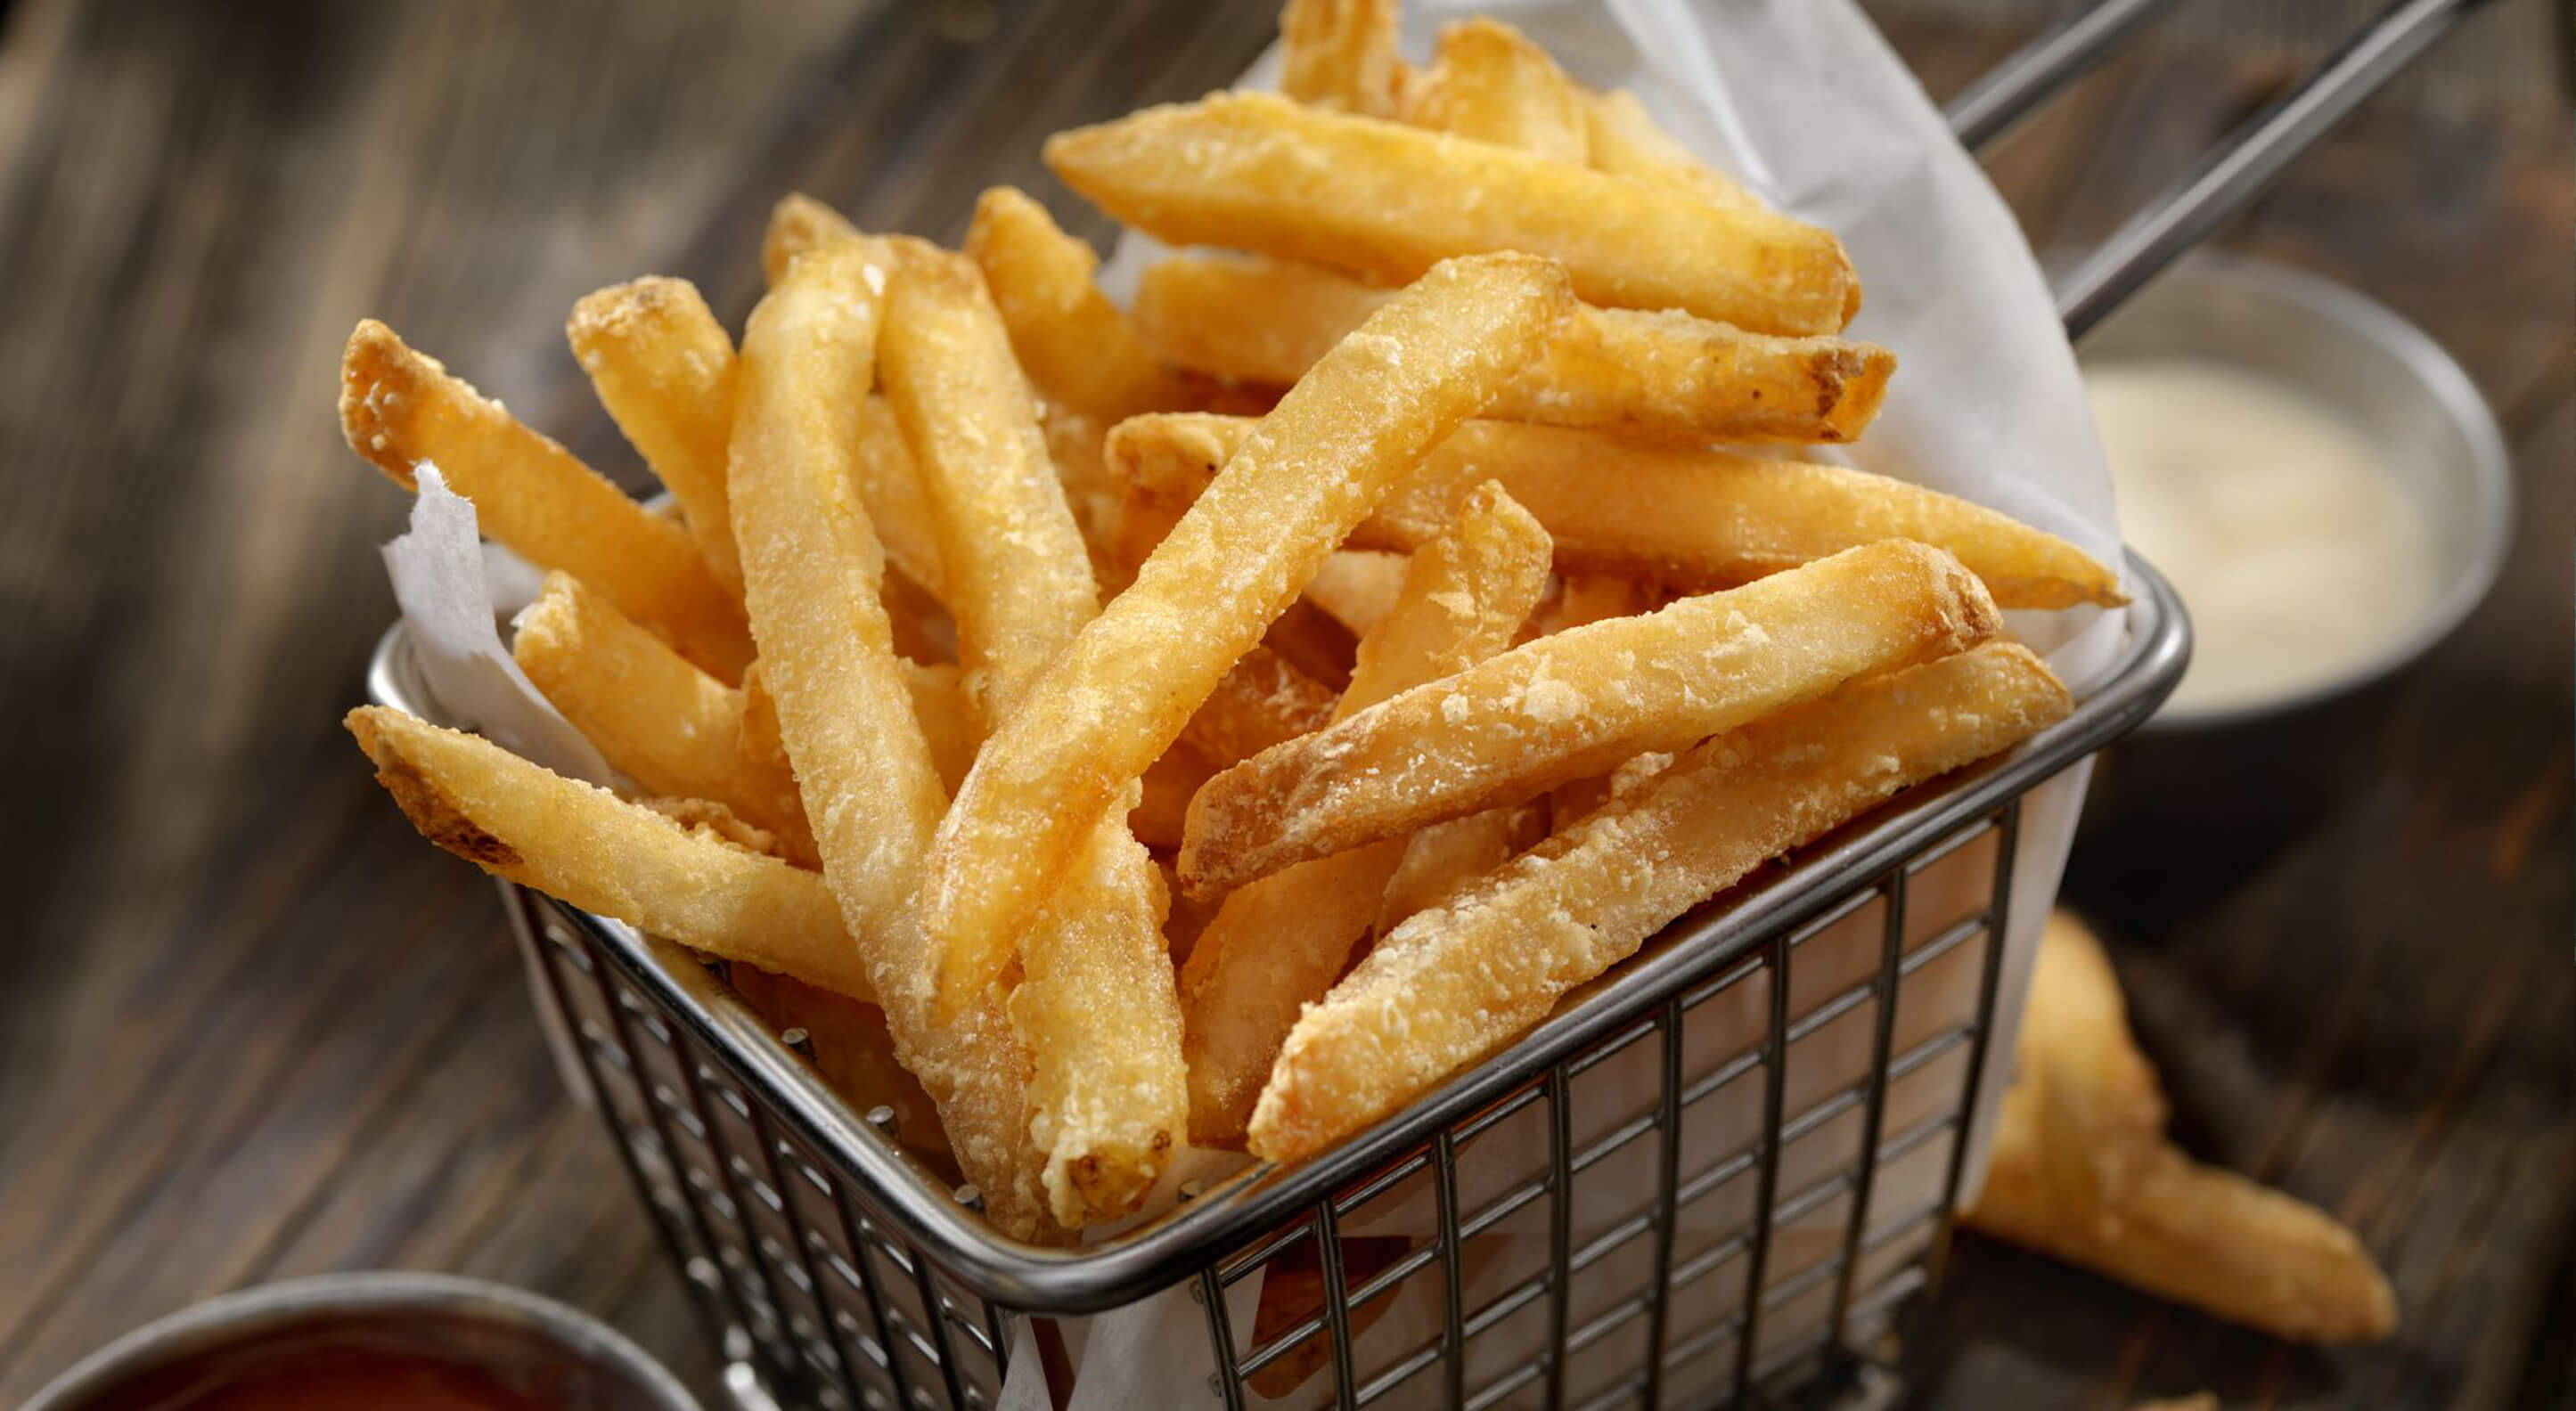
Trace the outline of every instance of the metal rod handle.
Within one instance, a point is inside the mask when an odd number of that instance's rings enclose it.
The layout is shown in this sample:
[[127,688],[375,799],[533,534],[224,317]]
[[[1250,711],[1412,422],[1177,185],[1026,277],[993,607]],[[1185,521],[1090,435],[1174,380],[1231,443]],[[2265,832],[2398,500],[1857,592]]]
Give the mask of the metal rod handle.
[[2483,0],[2400,0],[2345,46],[2300,87],[2239,128],[2195,170],[2165,190],[2058,284],[2056,301],[2070,338],[2080,338],[2100,319],[2260,193],[2277,174]]
[[2104,0],[2036,38],[1998,64],[1949,103],[1943,113],[1963,146],[1979,152],[2009,132],[2070,82],[2104,61],[2130,34],[2171,6],[2174,0]]

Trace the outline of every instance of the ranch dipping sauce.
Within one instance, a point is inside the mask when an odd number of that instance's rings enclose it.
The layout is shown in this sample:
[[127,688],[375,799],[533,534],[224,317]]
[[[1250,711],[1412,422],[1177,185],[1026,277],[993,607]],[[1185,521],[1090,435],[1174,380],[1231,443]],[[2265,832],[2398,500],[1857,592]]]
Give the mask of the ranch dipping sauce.
[[2195,644],[2188,671],[2166,708],[2167,714],[2221,711],[2291,696],[2356,672],[2412,628],[2429,607],[2438,586],[2434,548],[2422,519],[2376,445],[2307,393],[2261,374],[2214,363],[2173,360],[2106,362],[2086,368],[2088,395],[2112,470],[2123,536],[2169,578],[2192,617]]

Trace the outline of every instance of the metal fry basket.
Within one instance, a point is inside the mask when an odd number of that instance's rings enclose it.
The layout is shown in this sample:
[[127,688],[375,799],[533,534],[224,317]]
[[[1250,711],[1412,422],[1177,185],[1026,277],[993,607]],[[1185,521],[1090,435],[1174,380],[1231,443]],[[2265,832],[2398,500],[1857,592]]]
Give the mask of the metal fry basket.
[[[1077,1251],[1010,1241],[890,1139],[883,1112],[856,1112],[696,954],[504,883],[503,901],[575,1087],[588,1088],[747,1405],[956,1409],[997,1405],[1012,1357],[1033,1353],[1058,1383],[1066,1345],[1057,1321],[1186,1297],[1192,1335],[1148,1348],[1225,1408],[1397,1405],[1611,1407],[1733,1403],[1879,1360],[1894,1306],[1939,1278],[1992,1043],[2024,798],[2144,720],[2181,677],[2189,627],[2167,584],[2133,555],[2125,647],[2067,720],[2002,756],[1904,795],[1687,916],[1521,1039],[1345,1145],[1287,1171],[1262,1166],[1184,1196],[1171,1213]],[[2062,282],[2059,309],[2077,335],[2223,219],[2477,0],[2400,0],[2296,90],[2246,124]],[[2019,51],[1951,106],[1952,124],[1973,147],[1994,139],[2164,7],[2164,0],[2107,0]],[[381,642],[369,680],[376,701],[408,710],[425,698],[399,625]]]
[[[670,1253],[723,1347],[781,1404],[842,1408],[995,1406],[1020,1320],[1101,1313],[1174,1289],[1198,1303],[1196,1355],[1223,1406],[1690,1405],[1868,1357],[1896,1302],[1936,1278],[1969,1147],[1964,1137],[1989,1052],[2023,797],[2144,719],[2180,677],[2188,627],[2164,582],[2133,557],[2127,645],[2070,718],[2004,756],[1899,798],[1680,922],[1525,1038],[1354,1141],[1297,1168],[1259,1168],[1188,1196],[1169,1216],[1079,1251],[1009,1241],[895,1145],[878,1114],[855,1112],[697,954],[504,883],[501,890],[543,1010],[556,1020]],[[399,626],[380,645],[369,684],[378,701],[407,709],[423,697]],[[1257,1274],[1284,1308],[1251,1312]]]

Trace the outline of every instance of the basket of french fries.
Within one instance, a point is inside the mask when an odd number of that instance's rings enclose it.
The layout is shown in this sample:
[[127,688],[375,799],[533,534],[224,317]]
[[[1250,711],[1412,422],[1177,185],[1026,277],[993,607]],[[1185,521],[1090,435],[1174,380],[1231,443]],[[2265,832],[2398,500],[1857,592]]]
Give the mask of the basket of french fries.
[[[1700,1404],[1865,1356],[1900,1300],[1929,1279],[1980,1154],[2018,993],[2089,753],[2144,718],[2180,674],[2183,619],[2153,572],[1940,485],[1941,418],[1898,436],[1913,475],[1866,467],[1897,359],[1848,329],[1862,292],[1845,244],[1699,160],[1630,93],[1579,84],[1526,34],[1484,19],[1445,27],[1427,65],[1403,63],[1392,5],[1295,1],[1284,16],[1277,82],[1056,135],[1049,167],[1140,236],[1108,270],[1028,195],[988,191],[960,251],[865,229],[803,196],[777,205],[763,250],[769,289],[736,339],[685,281],[648,277],[584,298],[567,328],[576,359],[669,499],[644,506],[379,323],[360,324],[342,366],[348,443],[419,499],[388,557],[404,612],[348,725],[421,832],[499,878],[571,1085],[606,1116],[651,1214],[725,1347],[784,1400],[822,1405]],[[503,643],[478,539],[544,572]]]

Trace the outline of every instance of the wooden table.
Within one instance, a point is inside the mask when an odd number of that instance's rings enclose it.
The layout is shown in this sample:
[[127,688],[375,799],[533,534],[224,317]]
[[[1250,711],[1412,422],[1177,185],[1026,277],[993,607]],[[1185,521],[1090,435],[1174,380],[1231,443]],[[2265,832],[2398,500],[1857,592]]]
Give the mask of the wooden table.
[[[356,317],[379,314],[629,484],[641,479],[560,343],[562,314],[586,288],[652,269],[696,278],[730,321],[747,311],[768,202],[801,186],[875,224],[954,238],[984,183],[1020,182],[1080,218],[1035,157],[1050,129],[1220,84],[1267,39],[1269,5],[1119,4],[501,3],[195,5],[182,0],[17,0],[0,43],[0,595],[0,877],[18,910],[0,1011],[0,1405],[133,1324],[230,1287],[317,1270],[388,1266],[458,1270],[523,1284],[600,1312],[700,1379],[708,1354],[600,1131],[561,1100],[485,882],[410,834],[337,726],[391,605],[373,546],[397,528],[404,499],[338,444],[336,353]],[[2394,1343],[2324,1356],[2281,1347],[1969,1238],[1916,1344],[1923,1404],[2117,1406],[2131,1395],[2218,1388],[2234,1406],[2569,1405],[2571,1160],[2570,545],[2576,518],[2576,289],[2568,122],[2553,98],[2419,83],[2372,106],[2234,231],[2230,241],[2349,279],[2419,321],[2459,355],[2502,416],[2522,473],[2523,525],[2503,586],[2391,707],[2358,802],[2251,876],[2208,886],[2183,918],[2111,933],[2191,1146],[2339,1211],[2389,1266],[2408,1313]],[[2294,70],[2277,47],[2148,44],[2091,83],[1993,166],[2043,248],[2092,235]],[[1939,94],[2026,33],[2027,19],[1958,22],[1888,5],[1894,36]],[[2548,33],[2534,0],[2479,22]]]

